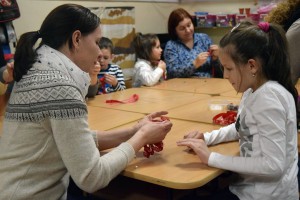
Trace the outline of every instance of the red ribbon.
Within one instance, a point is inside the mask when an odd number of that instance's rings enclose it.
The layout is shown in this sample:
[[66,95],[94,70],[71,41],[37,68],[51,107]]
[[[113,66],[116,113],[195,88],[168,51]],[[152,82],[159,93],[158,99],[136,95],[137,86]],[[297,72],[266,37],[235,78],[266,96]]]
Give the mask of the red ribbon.
[[112,104],[117,103],[124,104],[128,103],[132,103],[138,101],[139,97],[137,94],[133,94],[129,99],[123,100],[106,100],[106,103]]
[[105,94],[106,92],[105,83],[106,85],[105,81],[105,77],[104,76],[100,78],[99,81],[101,84],[102,89],[102,93]]
[[237,113],[238,112],[232,111],[227,111],[226,113],[222,113],[218,114],[217,115],[213,117],[213,122],[214,124],[223,125],[228,125],[235,122],[236,121]]

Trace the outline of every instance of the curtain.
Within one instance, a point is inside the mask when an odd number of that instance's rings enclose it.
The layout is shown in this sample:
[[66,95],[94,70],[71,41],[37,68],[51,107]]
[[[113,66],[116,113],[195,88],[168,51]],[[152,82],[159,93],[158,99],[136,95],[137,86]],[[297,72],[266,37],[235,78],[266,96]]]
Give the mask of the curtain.
[[93,12],[99,16],[101,20],[101,24],[102,36],[106,37],[112,40],[114,47],[114,52],[115,56],[112,62],[119,65],[122,69],[129,68],[133,68],[135,61],[135,55],[133,47],[132,42],[135,36],[135,11],[134,7],[104,7],[100,8],[92,8]]

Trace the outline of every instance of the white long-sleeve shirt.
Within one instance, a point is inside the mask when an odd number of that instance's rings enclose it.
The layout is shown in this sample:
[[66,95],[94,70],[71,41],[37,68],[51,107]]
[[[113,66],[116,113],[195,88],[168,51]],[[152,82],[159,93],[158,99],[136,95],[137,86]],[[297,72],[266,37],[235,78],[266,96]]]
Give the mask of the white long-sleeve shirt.
[[252,90],[248,90],[244,93],[239,110],[238,120],[233,124],[205,134],[205,140],[208,145],[211,145],[226,141],[230,141],[238,139],[240,144],[240,156],[227,156],[212,152],[209,158],[208,165],[214,167],[232,171],[240,174],[240,180],[230,186],[230,190],[241,199],[286,200],[298,200],[298,188],[297,175],[298,169],[297,164],[298,160],[296,114],[295,103],[291,94],[277,82],[269,81],[252,93]]
[[161,68],[157,67],[152,67],[150,62],[146,60],[142,59],[138,59],[136,63],[135,63],[133,75],[133,87],[148,86],[152,86],[158,83],[162,77],[163,75],[163,71]]

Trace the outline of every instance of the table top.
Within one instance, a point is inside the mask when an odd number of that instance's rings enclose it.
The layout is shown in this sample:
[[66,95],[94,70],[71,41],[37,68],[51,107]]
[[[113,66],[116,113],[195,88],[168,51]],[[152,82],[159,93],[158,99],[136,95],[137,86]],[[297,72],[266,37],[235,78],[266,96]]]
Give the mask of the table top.
[[170,118],[179,119],[198,122],[207,123],[211,123],[213,122],[212,118],[216,115],[227,111],[227,106],[229,103],[233,103],[235,105],[239,105],[240,101],[240,98],[229,97],[219,96],[214,96],[208,99],[204,99],[191,103],[187,105],[176,108],[170,110],[168,115]]
[[220,96],[234,97],[238,97],[241,98],[243,93],[237,93],[234,89],[226,92],[224,92],[220,93]]
[[88,122],[90,126],[91,129],[96,130],[107,130],[118,127],[118,126],[126,124],[131,122],[135,122],[144,117],[145,115],[143,114],[124,111],[119,110],[107,109],[108,108],[94,107],[88,106]]
[[[177,82],[186,81],[190,83],[185,85],[189,88],[188,92],[172,90],[176,87],[171,79],[168,88],[161,89],[143,88],[132,88],[104,95],[98,95],[94,98],[87,99],[88,111],[88,121],[91,129],[96,129],[105,130],[130,126],[146,114],[161,110],[165,110],[169,111],[169,117],[175,117],[170,120],[174,123],[173,128],[164,140],[164,150],[148,158],[143,157],[142,151],[137,153],[137,157],[132,161],[122,173],[125,176],[174,189],[192,189],[202,186],[223,173],[223,170],[209,167],[201,162],[197,156],[187,151],[186,147],[178,147],[175,142],[180,139],[188,132],[197,129],[204,131],[209,131],[221,127],[217,125],[194,122],[202,120],[194,120],[199,114],[203,117],[208,116],[206,112],[200,109],[210,101],[212,92],[205,88],[212,84],[219,85],[225,83],[222,79],[211,80],[209,79],[193,79],[190,81],[186,79],[175,81]],[[229,155],[237,155],[239,151],[238,142],[231,142],[209,147],[213,151]],[[136,103],[120,104],[106,104],[105,101],[113,99],[118,100],[124,100],[129,98],[134,94],[139,94],[139,99]],[[7,102],[8,97],[0,98],[1,106],[0,127],[2,127],[3,116],[5,107],[1,102]],[[207,95],[198,93],[198,87],[205,91],[209,91]],[[191,84],[195,84],[196,92],[190,89]],[[230,90],[222,88],[217,92],[225,92]],[[185,106],[189,109],[179,109]],[[201,87],[196,82],[202,84]]]
[[[211,97],[205,94],[187,93],[180,92],[174,91],[160,90],[156,90],[148,88],[130,88],[125,90],[107,94],[102,95],[98,95],[94,98],[90,98],[86,101],[88,106],[94,106],[112,109],[122,110],[127,111],[147,114],[158,111],[165,110],[169,110],[174,108],[192,103],[202,99],[208,99]],[[104,102],[107,100],[125,100],[130,98],[133,94],[137,94],[139,97],[138,101],[133,103],[119,104],[109,104]]]
[[219,95],[222,93],[234,90],[234,89],[231,85],[227,79],[215,78],[173,78],[175,79],[170,79],[152,87],[150,88],[152,89],[169,90],[173,91],[186,92],[204,94],[213,95],[211,96]]
[[[193,189],[204,185],[221,174],[224,170],[209,167],[201,162],[198,156],[191,152],[185,147],[178,147],[175,142],[184,137],[182,136],[192,130],[199,130],[205,132],[220,128],[216,125],[199,123],[180,120],[172,119],[173,127],[164,140],[164,150],[147,158],[143,156],[143,148],[138,152],[135,159],[132,161],[122,173],[122,175],[155,184],[175,189]],[[238,155],[239,151],[238,142],[230,142],[208,147],[211,151],[218,152],[227,155]],[[121,127],[131,126],[131,123]]]

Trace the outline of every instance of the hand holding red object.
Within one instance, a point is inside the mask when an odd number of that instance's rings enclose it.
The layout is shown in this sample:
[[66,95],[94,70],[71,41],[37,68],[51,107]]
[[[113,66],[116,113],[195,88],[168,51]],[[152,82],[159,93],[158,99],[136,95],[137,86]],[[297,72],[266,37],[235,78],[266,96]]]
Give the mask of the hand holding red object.
[[[152,156],[154,153],[155,152],[159,152],[163,150],[163,142],[161,142],[163,141],[152,144],[147,144],[144,146],[144,150],[143,155],[148,158],[149,158],[151,154]],[[161,116],[160,119],[155,119],[151,121],[155,122],[159,122],[167,120],[169,120],[169,118],[165,116]]]
[[100,78],[99,81],[101,85],[103,93],[105,94],[106,93],[105,88],[105,77],[104,76]]
[[214,124],[223,125],[228,125],[235,122],[236,121],[237,113],[234,111],[227,111],[226,113],[222,113],[218,114],[217,115],[213,117],[213,122]]
[[140,97],[136,94],[133,94],[129,99],[123,100],[106,100],[106,103],[111,103],[109,104],[118,103],[124,104],[127,103],[131,103],[136,102],[139,98]]

